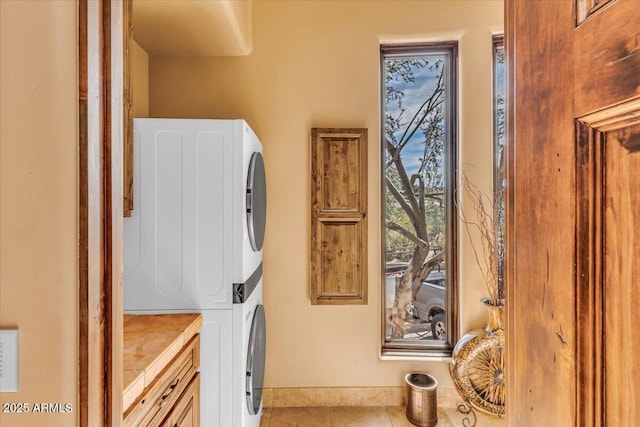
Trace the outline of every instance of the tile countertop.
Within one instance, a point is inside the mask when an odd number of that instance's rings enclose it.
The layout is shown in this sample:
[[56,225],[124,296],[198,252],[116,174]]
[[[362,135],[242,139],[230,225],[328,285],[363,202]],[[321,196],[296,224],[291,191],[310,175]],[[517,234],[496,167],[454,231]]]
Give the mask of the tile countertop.
[[167,366],[180,350],[198,331],[202,325],[202,316],[198,314],[169,314],[137,315],[125,314],[124,318],[123,385],[123,408],[125,412],[129,407],[158,374]]

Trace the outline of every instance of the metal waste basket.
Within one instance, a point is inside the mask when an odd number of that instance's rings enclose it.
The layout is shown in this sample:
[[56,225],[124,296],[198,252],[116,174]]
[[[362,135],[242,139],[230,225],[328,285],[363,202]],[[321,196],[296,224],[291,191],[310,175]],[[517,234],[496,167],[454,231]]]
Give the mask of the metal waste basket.
[[432,427],[436,426],[438,420],[437,413],[437,380],[431,375],[420,373],[410,373],[405,376],[405,381],[407,389],[407,398],[406,415],[408,420],[414,425],[424,427]]

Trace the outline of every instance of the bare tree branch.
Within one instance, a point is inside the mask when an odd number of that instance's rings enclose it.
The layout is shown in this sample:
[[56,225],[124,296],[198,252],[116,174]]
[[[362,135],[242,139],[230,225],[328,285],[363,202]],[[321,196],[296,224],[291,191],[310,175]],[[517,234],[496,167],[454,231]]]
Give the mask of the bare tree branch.
[[391,221],[386,221],[386,225],[389,230],[392,230],[397,232],[418,245],[427,248],[429,247],[429,244],[412,233],[403,227]]
[[425,191],[424,180],[421,174],[414,174],[411,178],[412,188],[417,180],[418,184],[418,198],[420,213],[424,214],[426,212],[425,207]]
[[[429,98],[420,106],[407,126],[397,146],[393,146],[397,149],[391,160],[386,165],[385,169],[389,167],[392,163],[396,162],[399,157],[402,150],[424,122],[428,115],[444,102],[444,85],[443,83],[444,67],[439,76],[436,88]],[[419,121],[414,125],[415,121],[422,111],[423,113]]]
[[437,199],[442,198],[440,197],[444,196],[444,192],[432,192],[430,193],[425,193],[425,197],[427,197]]
[[427,277],[432,270],[438,266],[444,261],[445,257],[445,252],[446,251],[442,250],[427,260],[416,274],[416,275],[411,286],[411,290],[414,297],[419,290],[422,283]]
[[[440,100],[434,105],[431,103],[433,99],[438,98],[441,92],[440,90],[437,90],[420,108],[417,112],[405,131],[398,144],[398,148],[402,150],[424,122],[427,116],[438,106],[444,101]],[[421,118],[413,127],[411,127],[415,119],[423,111]],[[422,110],[426,103],[429,104],[425,110]],[[411,132],[408,130],[411,129]]]
[[406,139],[404,135],[400,142],[399,142],[397,146],[394,145],[396,151],[391,160],[384,166],[386,170],[390,165],[397,161],[403,148],[406,146],[413,136],[424,122],[424,121],[429,115],[437,107],[445,101],[442,98],[438,103],[430,107],[429,109],[425,111],[422,117],[418,123],[414,126]]
[[[416,232],[419,236],[422,230],[417,227],[424,224],[425,235],[426,233],[426,224],[423,218],[419,214],[420,211],[418,203],[416,199],[404,165],[399,156],[395,161],[396,167],[402,186],[402,192],[404,193],[404,197],[408,202],[411,207],[411,211],[413,214],[413,218],[412,222],[416,228]],[[394,156],[397,149],[389,140],[388,138],[385,138],[387,149],[392,156]]]
[[393,183],[388,176],[385,176],[385,181],[389,190],[396,200],[398,201],[402,208],[409,217],[412,223],[415,222],[416,214],[397,188]]

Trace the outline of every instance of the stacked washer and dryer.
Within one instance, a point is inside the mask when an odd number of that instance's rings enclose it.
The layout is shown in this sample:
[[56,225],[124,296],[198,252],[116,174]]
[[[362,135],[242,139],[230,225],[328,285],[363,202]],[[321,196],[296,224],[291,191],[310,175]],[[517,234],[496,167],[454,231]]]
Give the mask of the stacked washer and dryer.
[[124,304],[126,313],[169,313],[200,312],[204,318],[201,333],[201,423],[203,427],[256,427],[260,424],[262,393],[265,363],[265,317],[262,302],[262,252],[266,213],[266,186],[261,143],[244,120],[154,119],[134,119],[134,208],[131,217],[124,220]]

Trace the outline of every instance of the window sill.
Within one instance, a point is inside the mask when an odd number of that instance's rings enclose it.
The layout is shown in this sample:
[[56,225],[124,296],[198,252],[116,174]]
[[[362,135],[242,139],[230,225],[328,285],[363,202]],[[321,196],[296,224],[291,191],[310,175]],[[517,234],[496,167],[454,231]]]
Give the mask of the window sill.
[[444,362],[448,363],[452,361],[451,352],[438,352],[430,353],[415,351],[383,350],[379,357],[383,361],[405,361],[438,362]]

